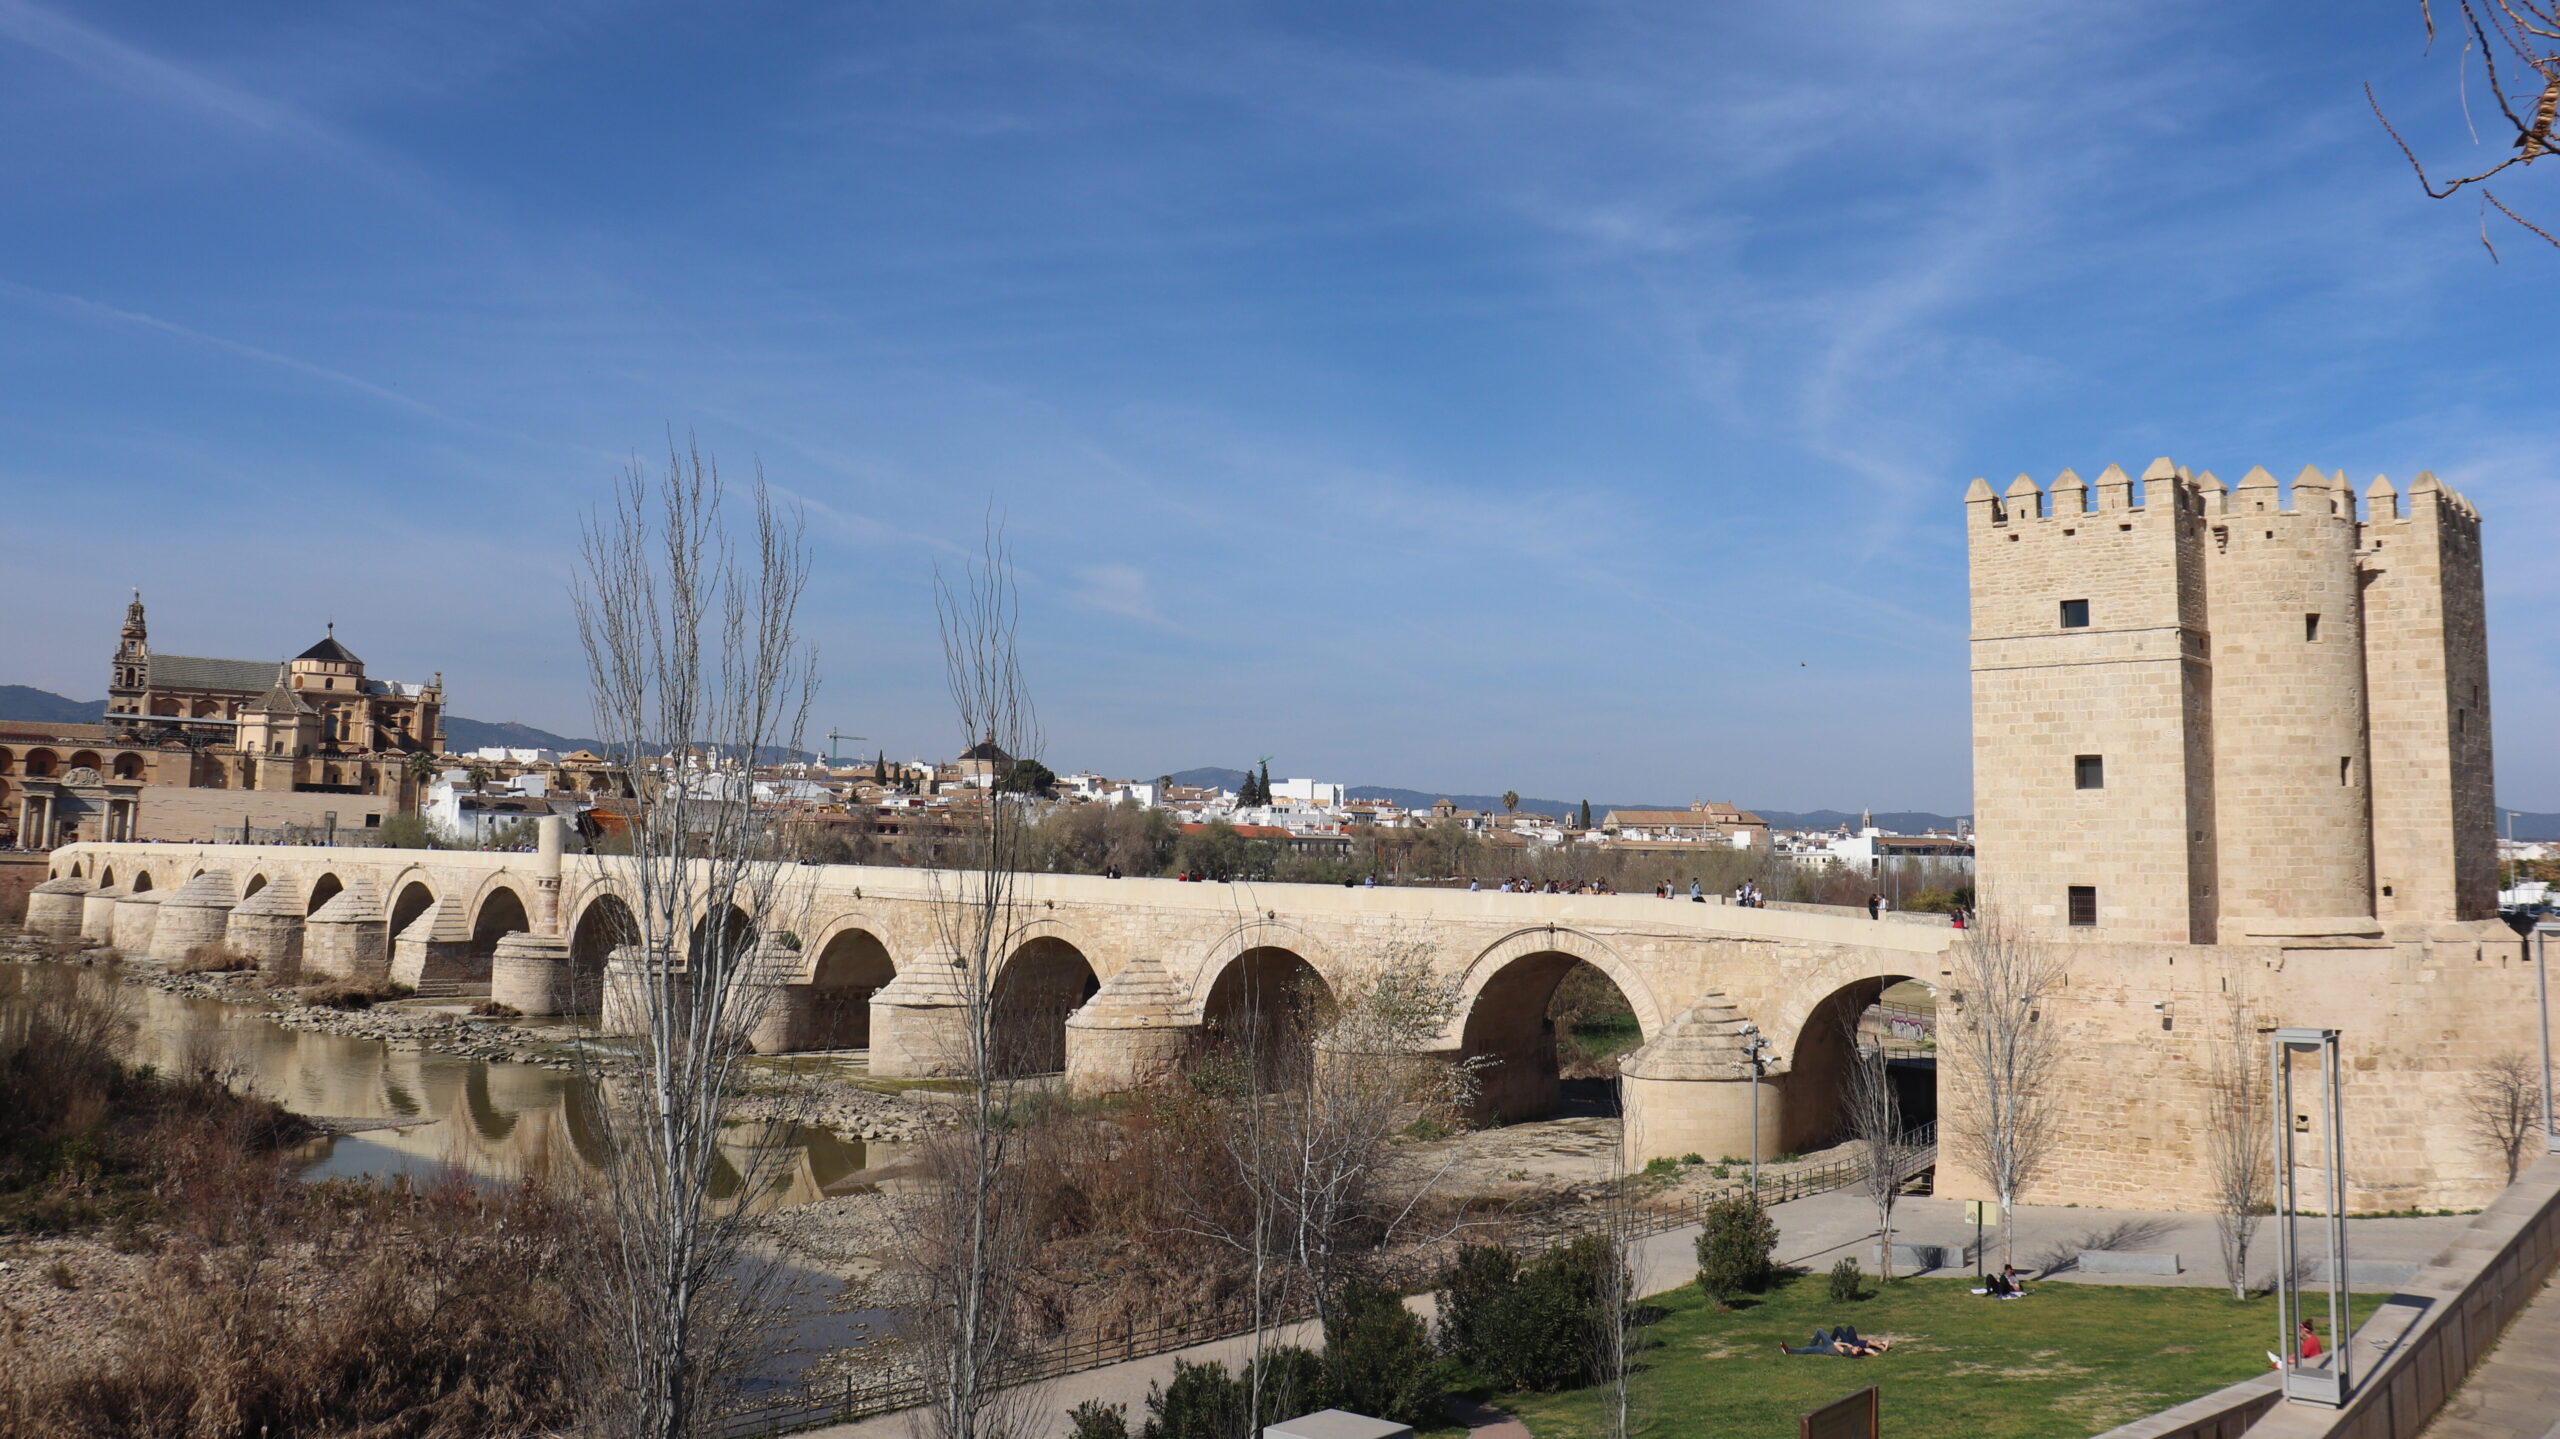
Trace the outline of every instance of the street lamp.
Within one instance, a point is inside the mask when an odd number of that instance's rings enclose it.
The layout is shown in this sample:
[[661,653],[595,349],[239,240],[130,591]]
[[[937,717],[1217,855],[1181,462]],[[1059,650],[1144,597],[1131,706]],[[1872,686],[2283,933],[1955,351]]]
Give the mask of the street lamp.
[[1755,1209],[1760,1203],[1760,1178],[1761,1152],[1758,1098],[1761,1077],[1765,1070],[1765,1057],[1770,1047],[1766,1037],[1746,1021],[1741,1032],[1747,1040],[1747,1056],[1752,1070],[1750,1104],[1752,1127],[1751,1172],[1751,1192]]

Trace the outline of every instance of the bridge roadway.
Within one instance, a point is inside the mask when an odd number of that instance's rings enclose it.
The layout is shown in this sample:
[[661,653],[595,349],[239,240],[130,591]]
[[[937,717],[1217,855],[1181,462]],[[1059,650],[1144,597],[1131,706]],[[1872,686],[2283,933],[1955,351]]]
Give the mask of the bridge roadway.
[[[1458,1003],[1438,1047],[1449,1056],[1484,1060],[1483,1115],[1516,1121],[1549,1113],[1560,1092],[1551,997],[1577,961],[1596,967],[1627,999],[1643,1041],[1622,1063],[1627,1159],[1747,1153],[1756,1105],[1768,1152],[1813,1145],[1836,1128],[1849,1024],[1896,979],[1939,983],[1955,932],[1935,923],[1650,898],[1029,875],[1018,880],[1018,916],[993,983],[1007,1061],[1023,1073],[1060,1072],[1085,1092],[1131,1088],[1174,1071],[1208,1031],[1296,994],[1337,994],[1393,957],[1418,956],[1457,987]],[[612,1013],[619,948],[633,931],[613,859],[561,854],[555,825],[537,853],[86,842],[54,852],[50,879],[30,897],[29,928],[84,935],[143,957],[178,958],[199,944],[226,943],[274,969],[356,980],[390,978],[431,994],[487,993],[528,1013]],[[758,952],[774,998],[754,1036],[758,1049],[867,1048],[876,1074],[927,1075],[950,1070],[961,1000],[946,944],[948,876],[895,867],[805,866],[790,871]],[[1750,1083],[1745,1025],[1773,1042],[1765,1082]]]

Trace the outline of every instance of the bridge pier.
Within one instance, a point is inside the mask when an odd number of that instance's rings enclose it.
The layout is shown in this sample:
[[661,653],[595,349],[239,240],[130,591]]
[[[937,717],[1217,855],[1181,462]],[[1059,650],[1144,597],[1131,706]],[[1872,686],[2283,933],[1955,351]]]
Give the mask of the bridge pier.
[[1070,1091],[1080,1095],[1126,1093],[1171,1079],[1194,1049],[1203,1029],[1198,1019],[1186,1014],[1187,997],[1155,958],[1142,956],[1131,960],[1065,1021],[1065,1070]]
[[29,894],[24,926],[28,931],[58,941],[80,938],[85,897],[97,887],[91,880],[77,876],[66,876],[41,882]]
[[153,958],[177,960],[200,946],[220,945],[226,942],[229,916],[237,901],[229,873],[210,869],[186,881],[163,900],[147,954]]
[[947,1077],[968,1069],[968,1020],[959,975],[946,948],[929,950],[896,974],[891,983],[874,992],[870,1001],[870,1072],[877,1076],[910,1078]]
[[298,973],[302,957],[305,917],[286,885],[271,883],[230,910],[224,939],[229,947],[255,960],[260,971],[291,978]]
[[1620,1065],[1624,1163],[1629,1170],[1639,1169],[1650,1159],[1697,1154],[1708,1160],[1751,1154],[1755,1107],[1763,1157],[1779,1152],[1783,1094],[1780,1082],[1753,1083],[1743,1016],[1719,994],[1709,993],[1673,1020],[1660,1035],[1630,1054]]
[[489,959],[475,955],[456,900],[436,899],[421,912],[395,937],[391,947],[390,978],[424,995],[458,993],[485,985],[490,979]]
[[110,944],[127,956],[146,956],[151,954],[163,893],[157,890],[125,894],[113,903]]
[[369,882],[359,877],[351,881],[304,920],[302,965],[310,974],[365,985],[379,984],[388,976],[388,949],[386,927],[381,901]]
[[102,885],[83,895],[79,936],[102,945],[112,944],[115,904],[128,892],[122,885]]
[[490,997],[493,1003],[506,1005],[527,1016],[554,1016],[571,1012],[573,1004],[573,977],[568,940],[553,935],[514,930],[498,938],[490,962]]

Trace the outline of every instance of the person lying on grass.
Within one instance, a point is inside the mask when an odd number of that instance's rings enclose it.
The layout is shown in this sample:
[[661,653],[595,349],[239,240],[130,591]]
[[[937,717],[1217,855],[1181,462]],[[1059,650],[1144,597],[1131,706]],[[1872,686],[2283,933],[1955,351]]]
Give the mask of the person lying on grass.
[[1891,1346],[1890,1340],[1867,1340],[1859,1336],[1854,1326],[1845,1325],[1835,1329],[1818,1329],[1814,1331],[1811,1342],[1804,1347],[1790,1347],[1781,1342],[1782,1353],[1788,1355],[1829,1355],[1841,1357],[1867,1357],[1887,1352]]

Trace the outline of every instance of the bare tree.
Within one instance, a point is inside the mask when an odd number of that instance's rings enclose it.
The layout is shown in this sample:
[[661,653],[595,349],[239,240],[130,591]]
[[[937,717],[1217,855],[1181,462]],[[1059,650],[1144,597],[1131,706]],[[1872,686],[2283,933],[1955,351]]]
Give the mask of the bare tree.
[[[935,1193],[915,1235],[919,1274],[926,1290],[915,1324],[934,1391],[929,1421],[938,1439],[1009,1439],[1027,1419],[1032,1395],[1015,1381],[1024,1346],[1021,1282],[1035,1240],[1023,1162],[1025,1131],[1017,1093],[1021,1055],[1010,1052],[1002,969],[1024,938],[1020,890],[1028,846],[1030,797],[990,785],[956,822],[957,863],[931,873],[940,959],[949,966],[958,1016],[945,1066],[971,1085],[962,1124],[929,1150]],[[1018,653],[1018,591],[1001,531],[990,521],[981,553],[957,579],[936,574],[937,611],[950,693],[964,746],[991,746],[1019,759],[1038,755],[1042,740]]]
[[772,839],[748,801],[756,758],[798,745],[815,685],[814,654],[797,636],[794,617],[810,567],[797,516],[778,511],[759,476],[744,556],[734,547],[715,461],[672,449],[663,475],[653,479],[635,466],[585,526],[575,606],[591,676],[596,729],[634,788],[627,853],[602,860],[602,882],[628,915],[614,1005],[641,1031],[629,1061],[588,1056],[606,1223],[597,1304],[616,1352],[603,1400],[614,1432],[666,1439],[688,1433],[708,1407],[707,1380],[735,1358],[741,1330],[715,1321],[755,1309],[747,1203],[714,1204],[713,1181],[729,1164],[718,1146],[729,1080],[770,990],[757,971],[757,937],[781,930],[785,897]]
[[[2456,62],[2466,125],[2472,124],[2469,67],[2477,57],[2486,89],[2504,126],[2496,133],[2509,138],[2507,155],[2493,164],[2445,179],[2434,178],[2383,110],[2369,83],[2365,88],[2369,105],[2412,167],[2429,197],[2442,199],[2477,186],[2482,201],[2481,241],[2494,260],[2497,253],[2489,238],[2485,214],[2491,208],[2548,243],[2560,247],[2560,237],[2518,215],[2487,186],[2489,181],[2510,169],[2529,166],[2555,152],[2554,125],[2560,118],[2560,5],[2551,0],[2456,0],[2465,39]],[[2432,0],[2419,0],[2430,46],[2437,37]]]
[[1884,1044],[1862,1045],[1857,1014],[1844,1019],[1850,1062],[1843,1090],[1843,1117],[1850,1136],[1862,1146],[1867,1163],[1861,1183],[1878,1216],[1879,1274],[1888,1283],[1892,1278],[1893,1213],[1902,1188],[1901,1156],[1902,1112]]
[[2272,1209],[2274,1174],[2269,1139],[2271,1093],[2267,1059],[2254,1017],[2236,996],[2220,1031],[2207,1039],[2205,1145],[2213,1191],[2216,1230],[2222,1260],[2235,1301],[2248,1298],[2248,1259],[2259,1218]]
[[2044,1012],[2044,1004],[2063,981],[2067,965],[2061,951],[1991,914],[1964,934],[1948,952],[1955,1017],[1943,1042],[1942,1059],[1953,1059],[1950,1087],[1962,1095],[1941,1128],[1956,1156],[1990,1185],[1999,1204],[2003,1263],[2013,1260],[2014,1204],[2048,1161],[2058,1133],[2051,1089],[2061,1056],[2060,1034]]
[[2504,1161],[2507,1183],[2514,1183],[2527,1142],[2542,1131],[2541,1078],[2538,1065],[2520,1053],[2508,1051],[2489,1059],[2475,1074],[2464,1091],[2471,1133],[2479,1143]]

